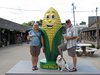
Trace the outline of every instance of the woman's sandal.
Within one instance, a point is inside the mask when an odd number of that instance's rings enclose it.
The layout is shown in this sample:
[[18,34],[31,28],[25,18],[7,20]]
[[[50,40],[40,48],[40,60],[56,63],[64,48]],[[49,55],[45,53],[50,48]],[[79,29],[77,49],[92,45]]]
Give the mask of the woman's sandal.
[[34,72],[36,70],[34,66],[33,65],[32,69]]
[[33,66],[32,69],[33,71],[38,70],[38,67],[37,66]]
[[77,68],[73,68],[68,71],[70,72],[76,72],[77,70]]
[[38,71],[38,67],[36,66],[34,66],[36,71],[37,69]]

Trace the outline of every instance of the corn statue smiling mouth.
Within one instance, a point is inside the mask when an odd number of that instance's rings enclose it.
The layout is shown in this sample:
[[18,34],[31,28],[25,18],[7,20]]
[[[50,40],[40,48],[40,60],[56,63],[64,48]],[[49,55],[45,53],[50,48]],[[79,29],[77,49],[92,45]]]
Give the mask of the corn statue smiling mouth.
[[61,43],[62,35],[62,27],[61,23],[60,18],[57,11],[52,7],[48,9],[44,16],[41,30],[43,33],[44,43],[45,55],[46,59],[44,59],[40,60],[40,68],[47,69],[57,69],[58,67],[56,64],[56,59],[58,55],[58,49],[57,48],[60,43]]

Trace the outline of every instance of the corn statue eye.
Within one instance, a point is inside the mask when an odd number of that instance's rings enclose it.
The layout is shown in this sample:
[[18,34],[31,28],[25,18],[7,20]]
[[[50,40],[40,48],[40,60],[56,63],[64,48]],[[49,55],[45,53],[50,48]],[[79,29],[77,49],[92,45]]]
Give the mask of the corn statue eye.
[[56,18],[54,17],[56,16],[52,15],[52,19]]
[[49,19],[49,15],[48,14],[46,18]]

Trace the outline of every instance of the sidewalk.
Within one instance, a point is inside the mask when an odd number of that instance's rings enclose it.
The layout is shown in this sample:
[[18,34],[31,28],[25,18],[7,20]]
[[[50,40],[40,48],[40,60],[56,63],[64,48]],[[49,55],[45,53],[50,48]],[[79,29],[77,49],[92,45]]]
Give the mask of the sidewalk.
[[0,75],[5,75],[5,71],[6,72],[10,69],[21,60],[30,60],[30,56],[28,46],[27,44],[23,44],[21,45],[17,46],[19,45],[12,45],[7,47],[1,48],[0,49]]
[[[31,59],[29,48],[29,45],[27,44],[23,44],[21,45],[17,46],[19,45],[13,45],[8,47],[2,48],[0,48],[0,75],[5,75],[5,71],[6,72],[9,70],[16,64],[20,61],[30,61]],[[100,50],[97,51],[93,54],[95,55],[91,57],[89,56],[84,56],[78,57],[78,60],[85,62],[84,59],[92,63],[93,67],[94,65],[99,71],[100,69]],[[67,55],[67,51],[65,52],[64,53],[64,58],[68,60],[66,61],[71,61],[71,58]],[[39,57],[39,59],[45,58],[44,57],[44,55],[42,51]]]

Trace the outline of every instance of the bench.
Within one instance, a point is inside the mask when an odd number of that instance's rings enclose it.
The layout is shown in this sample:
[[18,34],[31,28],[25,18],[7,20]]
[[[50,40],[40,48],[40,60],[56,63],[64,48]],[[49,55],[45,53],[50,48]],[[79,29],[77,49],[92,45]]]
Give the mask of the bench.
[[99,50],[95,48],[87,48],[86,51],[88,54],[92,54],[93,55],[95,51]]
[[[86,51],[88,55],[93,55],[95,51],[99,50],[95,48],[86,48]],[[83,51],[81,48],[82,47],[80,47],[76,48],[76,50],[77,56],[81,56],[81,55]]]

